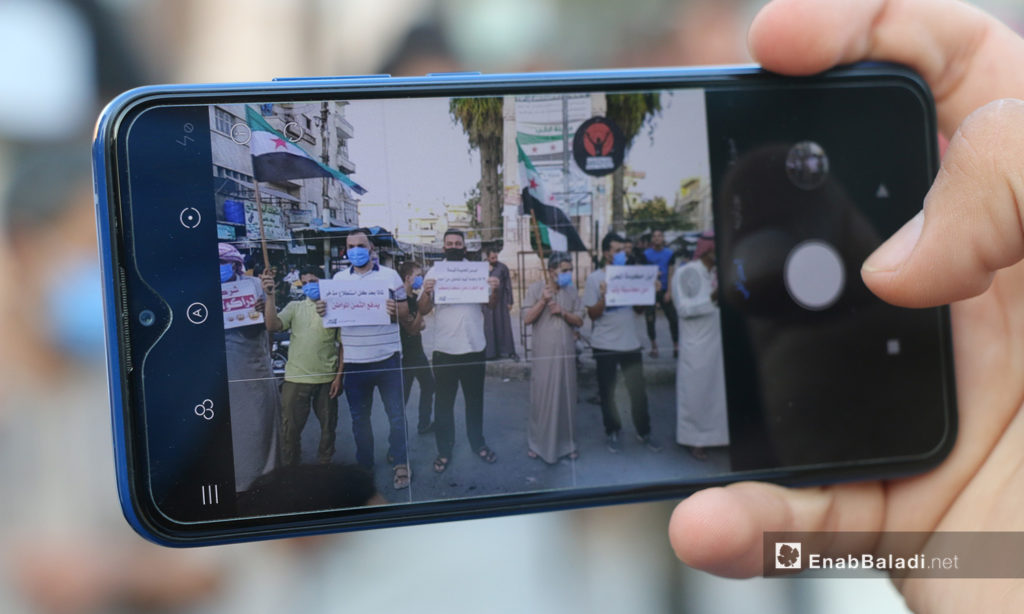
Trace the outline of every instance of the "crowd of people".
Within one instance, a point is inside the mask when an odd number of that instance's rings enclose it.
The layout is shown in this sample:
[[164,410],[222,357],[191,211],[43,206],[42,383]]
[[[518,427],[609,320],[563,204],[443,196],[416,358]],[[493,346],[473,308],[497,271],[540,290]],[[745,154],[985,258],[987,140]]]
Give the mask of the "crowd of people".
[[[371,418],[376,391],[388,422],[386,459],[392,470],[392,488],[407,489],[412,479],[405,410],[416,382],[420,388],[415,414],[416,434],[433,436],[436,452],[431,469],[439,474],[447,470],[456,449],[456,398],[461,388],[469,452],[490,465],[499,457],[485,438],[486,361],[504,357],[518,360],[510,315],[514,303],[510,271],[494,249],[486,250],[488,302],[435,302],[436,270],[409,259],[394,269],[383,265],[369,230],[357,229],[347,235],[345,255],[350,265],[336,272],[331,279],[381,283],[388,289],[387,324],[324,326],[327,309],[319,288],[327,274],[318,266],[304,266],[281,279],[270,269],[256,277],[246,272],[244,256],[229,243],[219,244],[221,283],[253,278],[259,289],[254,309],[264,314],[262,321],[225,330],[237,492],[247,491],[257,479],[275,470],[302,464],[302,434],[311,412],[320,424],[315,464],[334,464],[340,400],[344,395],[351,418],[355,464],[370,471],[378,460]],[[623,423],[616,401],[619,371],[626,388],[636,440],[651,453],[661,452],[663,446],[652,432],[639,317],[646,316],[652,356],[657,357],[653,319],[659,305],[669,318],[677,361],[677,441],[699,459],[707,458],[704,447],[728,445],[721,344],[714,270],[713,235],[700,238],[693,259],[680,267],[659,229],[645,250],[631,250],[626,238],[609,232],[601,241],[601,260],[578,290],[571,255],[556,251],[548,256],[543,277],[528,287],[520,307],[524,325],[531,327],[529,408],[526,417],[526,456],[551,464],[580,457],[574,418],[579,395],[578,344],[582,331],[592,350],[596,368],[597,391],[608,452],[621,452]],[[658,266],[654,305],[606,305],[605,266],[641,263]],[[271,373],[268,333],[288,332],[290,339],[282,384]],[[452,227],[443,235],[443,258],[450,263],[467,260],[465,233]],[[422,332],[432,327],[432,354],[426,352]],[[290,296],[284,285],[296,290],[297,298],[279,307]]]

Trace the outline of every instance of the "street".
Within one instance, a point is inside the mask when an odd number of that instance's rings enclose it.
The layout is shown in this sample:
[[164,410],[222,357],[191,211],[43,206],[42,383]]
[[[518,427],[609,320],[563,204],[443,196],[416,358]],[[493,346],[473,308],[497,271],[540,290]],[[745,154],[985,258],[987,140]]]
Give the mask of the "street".
[[[657,322],[662,356],[653,360],[645,354],[644,363],[653,436],[663,449],[658,453],[647,449],[638,441],[630,418],[628,398],[620,379],[617,402],[622,419],[621,452],[613,453],[607,449],[599,405],[586,400],[596,397],[597,389],[593,374],[593,361],[588,349],[581,354],[579,399],[573,422],[580,457],[574,461],[564,458],[554,465],[527,456],[526,432],[529,412],[529,361],[504,360],[489,362],[484,394],[484,432],[488,446],[498,454],[497,462],[491,465],[474,456],[465,437],[463,396],[458,394],[455,407],[455,446],[451,463],[443,474],[434,473],[432,464],[437,452],[433,433],[419,435],[415,429],[419,387],[414,385],[406,410],[412,479],[410,489],[394,491],[390,464],[386,462],[388,425],[379,396],[375,396],[372,418],[375,442],[375,480],[380,493],[391,502],[401,502],[461,498],[552,489],[695,480],[721,474],[729,469],[728,451],[724,448],[710,449],[707,461],[697,461],[687,450],[675,443],[675,368],[665,317],[659,313]],[[355,451],[347,400],[340,401],[335,463],[355,463]],[[320,426],[312,415],[302,435],[303,462],[314,462]]]

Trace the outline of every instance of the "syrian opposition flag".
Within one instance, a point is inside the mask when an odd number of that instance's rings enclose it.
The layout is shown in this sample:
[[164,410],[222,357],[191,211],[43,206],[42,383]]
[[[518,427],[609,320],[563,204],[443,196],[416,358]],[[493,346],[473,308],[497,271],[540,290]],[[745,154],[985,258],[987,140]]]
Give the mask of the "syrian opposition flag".
[[[517,138],[519,178],[524,187],[521,194],[524,214],[534,214],[538,224],[543,245],[554,251],[586,251],[586,248],[571,221],[564,211],[556,205],[554,196],[547,194],[538,172],[524,152]],[[531,232],[531,243],[534,238]]]
[[366,190],[347,175],[320,162],[294,143],[291,142],[269,124],[256,110],[246,105],[246,118],[251,134],[249,144],[252,156],[253,174],[256,181],[269,181],[274,182],[301,178],[332,177],[340,181],[359,195],[365,194]]

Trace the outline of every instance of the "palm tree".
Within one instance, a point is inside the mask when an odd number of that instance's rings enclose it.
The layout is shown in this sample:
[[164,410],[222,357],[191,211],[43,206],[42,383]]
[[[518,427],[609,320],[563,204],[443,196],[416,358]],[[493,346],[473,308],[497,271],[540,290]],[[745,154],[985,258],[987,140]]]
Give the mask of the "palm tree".
[[481,177],[479,185],[480,222],[483,241],[491,241],[500,238],[501,230],[502,178],[499,170],[502,154],[503,124],[503,99],[499,97],[476,97],[474,98],[453,98],[450,102],[449,111],[453,120],[461,125],[468,138],[471,149],[478,149],[480,154]]
[[[629,150],[635,138],[646,124],[661,111],[661,94],[657,92],[609,94],[606,97],[607,104],[606,117],[618,126],[625,139],[625,153]],[[613,173],[612,204],[612,228],[616,231],[622,232],[625,226],[624,211],[624,165],[620,165]]]

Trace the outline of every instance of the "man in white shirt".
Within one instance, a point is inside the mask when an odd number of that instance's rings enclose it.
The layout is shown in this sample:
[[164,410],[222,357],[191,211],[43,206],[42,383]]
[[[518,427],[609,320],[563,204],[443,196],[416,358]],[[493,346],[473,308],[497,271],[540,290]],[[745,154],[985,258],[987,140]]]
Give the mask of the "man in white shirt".
[[706,233],[698,239],[693,259],[675,272],[672,288],[683,335],[677,367],[677,419],[676,442],[690,449],[692,456],[705,461],[708,457],[705,447],[729,445],[722,339],[715,268],[716,257],[713,233]]
[[[630,398],[633,420],[638,440],[651,451],[660,451],[660,446],[652,437],[642,360],[642,342],[637,334],[636,315],[645,309],[626,306],[606,306],[605,299],[606,290],[605,269],[601,268],[590,274],[585,285],[583,303],[593,324],[591,340],[596,366],[600,402],[609,451],[615,453],[621,450],[620,433],[622,425],[615,399],[616,371],[620,368]],[[614,233],[609,233],[602,240],[604,264],[626,265],[628,257],[624,238]]]
[[[459,385],[461,384],[466,408],[466,428],[471,448],[484,462],[495,463],[496,453],[487,447],[483,434],[483,400],[486,344],[483,305],[476,303],[434,305],[435,270],[431,269],[426,276],[418,305],[421,316],[435,312],[435,349],[432,357],[436,385],[434,428],[438,454],[434,462],[434,470],[439,473],[445,471],[450,460],[454,443],[454,404]],[[465,261],[465,237],[461,230],[449,228],[443,238],[445,261]],[[490,292],[488,306],[492,309],[497,305],[498,278],[488,277]]]
[[[387,304],[388,313],[397,321],[381,325],[346,326],[341,328],[341,337],[344,348],[344,389],[348,400],[356,449],[356,462],[365,468],[372,468],[374,461],[374,440],[370,418],[375,387],[379,391],[389,423],[389,449],[387,459],[393,467],[393,485],[396,490],[407,488],[411,477],[408,461],[401,361],[400,321],[409,320],[409,314],[404,285],[397,272],[390,268],[377,264],[373,257],[375,249],[369,229],[359,228],[351,232],[346,239],[346,253],[351,265],[335,274],[332,279],[384,280],[387,284],[390,294]],[[319,300],[318,312],[325,313],[326,305]]]

